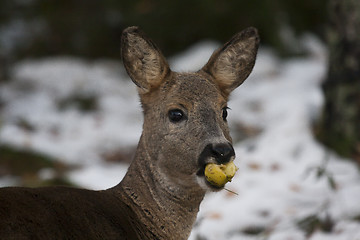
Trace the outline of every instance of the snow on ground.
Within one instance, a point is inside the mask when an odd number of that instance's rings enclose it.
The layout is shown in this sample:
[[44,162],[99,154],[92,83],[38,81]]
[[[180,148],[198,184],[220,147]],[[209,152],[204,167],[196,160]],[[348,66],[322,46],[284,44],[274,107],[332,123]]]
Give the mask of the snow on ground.
[[[0,95],[5,101],[5,108],[2,114],[2,125],[0,131],[0,141],[34,149],[57,157],[65,162],[83,166],[80,172],[73,172],[69,177],[79,184],[91,188],[100,189],[117,184],[124,175],[125,170],[120,170],[117,174],[113,171],[113,167],[106,166],[101,159],[102,154],[121,148],[125,149],[136,146],[141,133],[142,119],[141,109],[138,99],[136,90],[133,84],[125,75],[119,62],[110,62],[102,61],[94,63],[87,63],[82,60],[70,58],[53,58],[34,61],[26,61],[18,63],[14,68],[12,77],[14,80],[0,89]],[[71,107],[59,111],[58,103],[75,94],[87,96],[93,96],[98,99],[98,111],[87,113],[83,113]],[[18,126],[18,122],[24,119],[37,130],[33,132],[25,131]],[[98,171],[93,171],[96,166]]]
[[[240,170],[230,184],[226,187],[239,195],[225,191],[209,194],[202,203],[198,218],[190,239],[223,239],[316,240],[360,240],[360,222],[353,219],[360,216],[360,177],[358,169],[352,162],[339,158],[316,142],[311,132],[312,124],[318,117],[323,101],[320,85],[326,73],[326,52],[321,44],[308,35],[303,41],[311,54],[307,57],[281,60],[269,49],[261,49],[254,71],[246,82],[231,95],[229,121],[234,137],[237,157],[235,161]],[[106,163],[102,159],[103,154],[109,151],[132,148],[136,145],[141,133],[142,116],[135,87],[126,75],[120,63],[105,61],[89,62],[72,58],[52,58],[40,60],[29,60],[15,64],[11,82],[1,85],[0,96],[5,105],[1,114],[0,143],[8,143],[45,152],[66,162],[83,166],[68,175],[71,180],[87,188],[102,189],[110,187],[118,183],[126,172],[127,164]],[[198,44],[181,54],[170,59],[173,69],[187,71],[197,70],[205,63],[218,43],[206,42]],[[82,113],[74,107],[59,110],[58,103],[75,94],[94,96],[98,99],[98,111]],[[309,237],[298,226],[309,226],[308,222],[313,219],[318,229]],[[29,131],[20,127],[18,121],[26,119],[37,131]],[[8,177],[1,180],[0,185],[16,184],[15,180]],[[327,233],[323,223],[329,223],[331,231]]]

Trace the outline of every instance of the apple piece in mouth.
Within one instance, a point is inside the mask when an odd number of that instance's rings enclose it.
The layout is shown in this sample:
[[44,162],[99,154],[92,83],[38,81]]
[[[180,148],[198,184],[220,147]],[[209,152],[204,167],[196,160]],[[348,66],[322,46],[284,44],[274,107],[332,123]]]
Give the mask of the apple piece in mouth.
[[205,176],[207,181],[212,185],[218,187],[223,187],[226,183],[231,181],[235,174],[238,169],[233,162],[230,162],[226,164],[220,164],[210,163],[206,165],[205,170]]

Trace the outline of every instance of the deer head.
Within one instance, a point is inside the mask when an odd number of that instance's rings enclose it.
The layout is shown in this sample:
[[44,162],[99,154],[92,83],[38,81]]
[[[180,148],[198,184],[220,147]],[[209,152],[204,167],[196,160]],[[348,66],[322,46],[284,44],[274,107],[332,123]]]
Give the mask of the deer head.
[[128,74],[137,86],[144,113],[143,133],[140,141],[141,151],[145,151],[148,158],[149,169],[154,175],[159,176],[159,183],[172,188],[211,190],[218,190],[218,188],[208,183],[204,177],[204,168],[207,163],[226,163],[234,160],[235,155],[227,123],[227,104],[230,93],[236,88],[243,83],[250,73],[255,63],[256,55],[259,43],[259,39],[256,29],[249,28],[237,34],[221,48],[214,52],[205,66],[196,73],[179,73],[171,71],[167,62],[157,46],[137,27],[130,27],[124,31],[122,39],[122,54],[123,62]]

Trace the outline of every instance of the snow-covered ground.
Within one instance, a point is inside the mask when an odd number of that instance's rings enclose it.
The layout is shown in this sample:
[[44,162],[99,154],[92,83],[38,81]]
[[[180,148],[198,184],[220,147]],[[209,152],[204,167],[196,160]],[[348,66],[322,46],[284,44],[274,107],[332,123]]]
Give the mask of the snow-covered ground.
[[[311,131],[312,125],[319,115],[323,102],[320,85],[326,73],[326,51],[321,43],[309,36],[303,40],[310,53],[308,57],[281,60],[269,49],[260,49],[256,65],[249,79],[239,88],[233,92],[230,103],[229,122],[235,141],[234,145],[237,156],[235,161],[240,170],[230,184],[226,187],[239,195],[225,191],[208,194],[201,206],[197,222],[191,235],[190,240],[212,239],[246,240],[250,239],[293,240],[360,240],[360,221],[355,219],[360,217],[360,176],[358,168],[352,162],[339,158],[316,142]],[[127,163],[110,163],[103,160],[104,154],[121,149],[125,151],[135,147],[141,133],[142,117],[135,86],[126,75],[120,63],[107,61],[88,62],[79,59],[61,57],[38,60],[28,60],[15,65],[11,76],[12,81],[1,86],[0,96],[5,105],[0,116],[0,142],[33,149],[49,154],[65,162],[81,166],[69,174],[69,179],[82,186],[93,189],[104,189],[117,184],[126,173]],[[189,71],[199,69],[218,45],[212,42],[205,42],[196,45],[183,53],[170,59],[173,70]],[[82,113],[74,106],[59,110],[59,102],[77,94],[97,98],[97,111]],[[19,120],[25,120],[36,130],[30,131],[19,126]],[[307,236],[301,227],[317,227],[313,234]],[[8,177],[0,180],[0,186],[17,182]]]

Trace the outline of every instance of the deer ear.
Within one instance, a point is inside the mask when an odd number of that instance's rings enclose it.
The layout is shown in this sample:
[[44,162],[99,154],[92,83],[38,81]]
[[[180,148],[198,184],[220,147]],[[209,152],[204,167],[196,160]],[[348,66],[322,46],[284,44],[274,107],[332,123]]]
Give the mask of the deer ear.
[[225,95],[227,96],[236,88],[244,82],[251,72],[255,63],[258,48],[260,40],[257,29],[250,27],[237,34],[228,42],[222,47],[214,52],[207,63],[202,70],[213,76],[216,82]]
[[140,94],[146,93],[151,91],[151,89],[158,87],[162,82],[167,74],[170,70],[165,58],[157,47],[138,27],[128,27],[123,32],[121,42],[121,50],[123,63],[128,74],[133,81],[138,86]]

